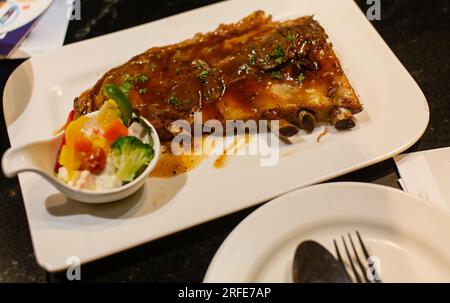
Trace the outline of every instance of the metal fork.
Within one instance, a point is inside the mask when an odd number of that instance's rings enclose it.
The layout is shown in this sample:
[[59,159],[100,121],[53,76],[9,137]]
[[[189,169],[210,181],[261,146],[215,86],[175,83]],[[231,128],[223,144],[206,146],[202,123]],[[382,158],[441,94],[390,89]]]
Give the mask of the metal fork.
[[[370,255],[361,237],[360,233],[356,231],[357,238],[364,257],[365,262],[362,262],[360,258],[357,250],[350,233],[346,234],[352,250],[352,254],[350,251],[346,240],[344,236],[341,236],[341,240],[343,244],[346,256],[352,272],[353,276],[357,283],[382,283],[379,273],[375,272],[375,278],[379,279],[368,280],[366,273],[368,272],[368,262]],[[350,274],[345,262],[344,261],[340,252],[336,239],[333,240],[338,260],[341,265],[346,271],[351,280],[352,275]]]

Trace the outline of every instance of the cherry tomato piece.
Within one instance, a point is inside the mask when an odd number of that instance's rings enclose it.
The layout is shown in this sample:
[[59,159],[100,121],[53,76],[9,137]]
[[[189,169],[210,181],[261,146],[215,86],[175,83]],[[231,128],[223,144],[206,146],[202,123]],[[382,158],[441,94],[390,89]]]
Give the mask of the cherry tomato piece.
[[83,153],[83,156],[80,168],[82,170],[87,170],[96,175],[100,174],[105,169],[106,163],[106,153],[103,149],[99,147],[96,147],[85,153]]

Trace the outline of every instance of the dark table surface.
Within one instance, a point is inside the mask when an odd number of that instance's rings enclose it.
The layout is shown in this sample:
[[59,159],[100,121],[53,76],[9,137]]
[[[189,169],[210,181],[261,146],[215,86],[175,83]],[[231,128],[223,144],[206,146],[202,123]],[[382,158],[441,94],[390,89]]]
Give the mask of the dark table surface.
[[[381,20],[372,22],[375,27],[415,79],[424,92],[429,103],[431,114],[430,123],[424,135],[409,151],[417,151],[450,146],[450,127],[449,123],[450,111],[450,0],[421,1],[411,0],[382,0],[382,13]],[[222,242],[237,224],[258,207],[253,207],[216,220],[86,265],[82,266],[82,281],[115,281],[201,282],[209,263]],[[0,178],[0,282],[39,282],[64,280],[65,274],[48,274],[36,264],[18,181],[17,179],[6,179],[1,173]],[[70,21],[65,43],[68,44],[145,23],[184,11],[216,2],[212,0],[183,0],[161,1],[135,0],[90,0],[81,2],[81,21]],[[391,159],[332,181],[356,181],[376,183],[394,187],[398,187],[397,181],[398,177],[393,160]],[[2,91],[7,79],[12,72],[22,61],[0,61],[0,86]],[[0,147],[1,155],[10,146],[3,119],[1,119],[0,138]],[[365,11],[369,8],[365,0],[357,0],[358,5]]]

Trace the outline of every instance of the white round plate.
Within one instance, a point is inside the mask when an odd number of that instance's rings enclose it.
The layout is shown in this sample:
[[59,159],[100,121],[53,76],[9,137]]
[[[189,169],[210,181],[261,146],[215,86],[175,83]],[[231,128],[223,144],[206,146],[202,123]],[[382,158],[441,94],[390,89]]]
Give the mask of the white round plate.
[[327,183],[298,190],[277,198],[258,209],[237,226],[224,242],[216,254],[209,267],[204,282],[291,282],[293,257],[297,245],[304,240],[316,240],[334,253],[333,240],[349,233],[360,232],[371,255],[379,258],[382,282],[450,282],[450,216],[448,212],[416,197],[396,189],[382,186],[363,183]]
[[53,0],[7,0],[0,4],[0,33],[9,32],[19,28],[23,26],[32,21],[39,16],[49,7]]

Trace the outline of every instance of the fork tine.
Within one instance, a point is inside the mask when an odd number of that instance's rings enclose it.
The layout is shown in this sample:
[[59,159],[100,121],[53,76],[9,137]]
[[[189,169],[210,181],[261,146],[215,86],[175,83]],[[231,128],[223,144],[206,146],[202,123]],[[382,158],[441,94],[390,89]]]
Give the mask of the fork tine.
[[340,251],[338,247],[337,242],[334,238],[333,240],[335,249],[338,260],[340,264],[343,269],[349,280],[353,282],[350,274],[349,274],[342,257],[340,253]]
[[364,278],[364,280],[367,284],[368,283],[370,282],[367,277],[366,275],[367,271],[367,267],[361,262],[359,255],[355,247],[354,243],[350,234],[347,234],[348,237],[354,254],[357,262]]
[[368,251],[365,246],[361,236],[359,232],[360,231],[356,231],[357,236],[361,247],[363,251],[364,255],[366,259],[366,260],[370,258],[370,253],[369,255]]
[[344,261],[343,263],[343,259],[340,253],[339,249],[337,245],[337,241],[335,239],[333,240],[334,244],[336,253],[339,261],[341,265],[347,273],[347,271]]
[[348,248],[344,237],[342,235],[341,237],[342,241],[344,245],[345,250],[348,258],[357,283],[362,283],[362,280],[358,272],[357,271],[351,256]]
[[[370,257],[370,255],[365,245],[359,232],[360,231],[356,231],[357,236],[361,247],[363,251],[364,255],[367,261]],[[375,283],[382,283],[382,281],[378,274],[378,278],[380,279],[375,279]]]
[[344,266],[344,263],[339,250],[337,245],[337,241],[335,239],[333,240],[336,253],[338,257],[338,259],[342,266],[343,264]]

